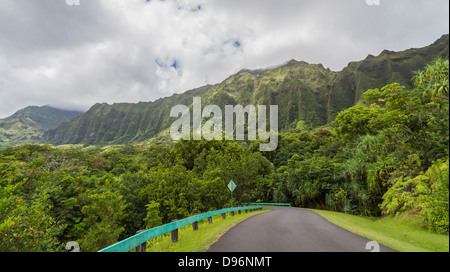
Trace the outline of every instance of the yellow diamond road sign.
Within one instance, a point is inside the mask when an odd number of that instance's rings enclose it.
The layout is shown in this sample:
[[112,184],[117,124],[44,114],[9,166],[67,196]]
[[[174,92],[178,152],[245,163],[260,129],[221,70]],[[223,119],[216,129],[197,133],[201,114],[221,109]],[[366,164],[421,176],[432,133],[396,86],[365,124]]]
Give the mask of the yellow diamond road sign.
[[228,187],[232,193],[236,188],[238,186],[231,180],[229,184],[228,183]]

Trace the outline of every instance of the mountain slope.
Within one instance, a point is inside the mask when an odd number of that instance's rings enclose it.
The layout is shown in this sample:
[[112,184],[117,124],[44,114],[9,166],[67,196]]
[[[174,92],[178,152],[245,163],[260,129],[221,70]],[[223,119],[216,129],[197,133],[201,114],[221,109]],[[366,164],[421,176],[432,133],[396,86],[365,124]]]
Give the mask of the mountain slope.
[[4,119],[0,119],[0,147],[39,141],[46,130],[53,129],[59,126],[63,122],[68,121],[82,114],[82,112],[61,110],[47,106],[39,107],[35,106],[31,106],[20,110],[11,116]]
[[[341,94],[350,97],[354,95],[354,102],[358,101],[366,90],[381,87],[389,83],[397,82],[407,87],[412,87],[412,79],[416,71],[423,68],[433,60],[439,57],[449,58],[449,34],[443,36],[431,45],[423,48],[415,49],[411,49],[399,52],[394,52],[385,50],[377,57],[370,55],[363,61],[350,63],[344,70],[340,72],[337,80],[343,84],[338,84],[331,90],[330,103],[342,100],[335,96]],[[337,108],[347,108],[354,105],[349,101],[349,103],[338,105]]]
[[111,105],[104,103],[95,105],[88,111],[84,114],[70,122],[64,123],[54,130],[50,130],[45,133],[43,139],[51,143],[58,144],[68,143],[72,144],[76,143],[93,144],[117,144],[143,141],[152,137],[171,125],[170,111],[173,105],[181,104],[186,105],[191,105],[193,96],[202,96],[205,92],[209,90],[210,86],[206,86],[189,91],[181,95],[177,94],[171,97],[158,100],[154,102],[143,102],[135,104],[125,103],[120,103]]
[[170,109],[177,104],[192,105],[194,96],[201,96],[203,106],[214,104],[224,109],[224,105],[279,105],[279,128],[283,129],[295,127],[300,120],[312,127],[325,125],[334,119],[340,111],[355,105],[366,90],[373,88],[380,88],[390,83],[397,82],[411,87],[413,73],[438,57],[448,57],[449,45],[449,35],[445,35],[430,46],[398,52],[384,51],[378,56],[369,56],[364,60],[351,63],[339,73],[324,68],[321,64],[310,64],[293,60],[284,65],[274,69],[258,70],[243,70],[220,83],[213,86],[206,86],[152,102],[143,102],[136,104],[96,104],[89,111],[72,121],[61,125],[57,128],[46,132],[43,139],[54,144],[75,144],[79,143],[104,145],[142,142],[156,136],[168,128],[176,119],[170,117]]

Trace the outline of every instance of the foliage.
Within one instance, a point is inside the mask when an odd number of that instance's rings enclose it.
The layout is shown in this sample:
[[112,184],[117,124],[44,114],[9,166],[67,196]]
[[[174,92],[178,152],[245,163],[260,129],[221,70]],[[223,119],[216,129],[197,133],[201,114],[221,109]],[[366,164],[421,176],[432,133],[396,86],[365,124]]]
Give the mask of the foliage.
[[347,141],[353,140],[359,136],[369,134],[375,134],[379,131],[379,126],[377,126],[377,117],[383,114],[383,110],[379,107],[370,107],[356,106],[341,112],[337,117],[335,121],[338,127],[337,132],[340,137]]
[[159,215],[159,210],[160,204],[154,201],[152,201],[152,202],[146,205],[147,211],[147,215],[145,219],[144,220],[146,223],[146,229],[150,229],[161,225],[161,218]]
[[94,193],[89,196],[89,204],[84,206],[81,211],[85,217],[80,225],[87,230],[85,235],[80,240],[80,246],[86,251],[97,251],[114,243],[118,240],[120,234],[125,228],[118,225],[119,221],[125,215],[123,211],[125,207],[123,197],[109,191],[99,193]]
[[279,135],[278,150],[260,153],[258,140],[249,144],[230,141],[180,141],[175,143],[82,148],[78,146],[59,148],[43,145],[25,145],[0,149],[0,251],[64,251],[67,242],[78,241],[82,251],[95,251],[134,234],[138,231],[196,214],[229,207],[231,198],[227,185],[231,179],[238,185],[233,195],[235,203],[260,201],[267,202],[288,202],[298,207],[317,208],[373,216],[387,214],[414,213],[425,227],[436,232],[448,233],[449,202],[448,197],[449,118],[448,109],[448,60],[439,59],[416,74],[413,87],[391,84],[381,89],[372,89],[363,94],[365,101],[340,113],[335,121],[324,127],[313,128],[306,122],[295,122],[298,126]]
[[[419,214],[424,225],[435,231],[448,233],[448,179],[439,160],[448,161],[449,122],[448,115],[448,60],[438,59],[417,73],[412,87],[408,88],[396,83],[388,85],[381,89],[372,89],[363,94],[366,102],[343,111],[337,116],[330,134],[321,134],[319,129],[314,130],[308,137],[297,138],[290,136],[291,141],[285,146],[282,140],[275,158],[283,158],[281,163],[274,159],[274,164],[278,167],[274,179],[277,187],[274,193],[276,201],[287,201],[299,206],[334,210],[373,216],[406,212],[413,210]],[[430,173],[435,173],[433,179]]]
[[51,251],[56,244],[54,236],[57,232],[56,226],[54,224],[55,220],[49,215],[48,211],[51,207],[49,205],[47,196],[43,195],[40,199],[35,200],[32,204],[27,204],[20,196],[12,194],[19,184],[4,187],[0,187],[0,251],[18,252],[23,251],[34,252]]
[[414,178],[406,177],[400,177],[384,196],[384,200],[382,206],[386,214],[392,214],[408,212],[418,213],[426,227],[431,230],[441,233],[448,233],[449,229],[449,160],[444,163],[438,162],[428,169],[424,175],[420,175]]
[[181,141],[173,145],[145,147],[136,146],[124,146],[111,149],[72,149],[62,150],[48,146],[28,145],[0,149],[0,251],[64,251],[67,243],[71,241],[78,241],[82,251],[96,251],[135,234],[139,230],[153,227],[197,214],[230,206],[230,194],[226,185],[232,178],[239,187],[235,194],[236,202],[250,202],[254,199],[270,200],[270,195],[266,194],[269,178],[273,171],[272,164],[259,153],[252,153],[233,142],[217,141],[211,142],[203,141],[193,142]]

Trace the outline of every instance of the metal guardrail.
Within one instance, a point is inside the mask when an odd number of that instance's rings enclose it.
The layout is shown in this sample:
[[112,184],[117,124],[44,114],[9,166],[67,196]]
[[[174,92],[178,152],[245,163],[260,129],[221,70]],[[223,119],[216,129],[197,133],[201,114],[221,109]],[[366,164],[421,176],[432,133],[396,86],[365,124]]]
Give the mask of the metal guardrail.
[[241,207],[229,208],[210,212],[194,216],[167,224],[158,227],[143,231],[135,235],[110,246],[98,251],[99,252],[127,252],[134,248],[137,248],[144,244],[149,240],[167,233],[175,231],[182,227],[183,227],[193,223],[194,229],[198,228],[197,222],[201,220],[207,219],[217,215],[221,215],[222,213],[223,219],[226,213],[230,213],[234,214],[234,212],[239,211],[249,211],[260,209],[262,209],[262,206],[253,206],[249,207]]

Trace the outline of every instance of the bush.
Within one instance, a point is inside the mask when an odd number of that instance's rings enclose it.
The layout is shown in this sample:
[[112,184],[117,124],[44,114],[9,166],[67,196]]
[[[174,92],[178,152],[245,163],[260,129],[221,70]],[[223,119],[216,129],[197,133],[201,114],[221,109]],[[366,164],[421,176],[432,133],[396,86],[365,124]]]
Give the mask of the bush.
[[429,229],[439,233],[449,233],[449,162],[448,160],[444,163],[439,163],[434,165],[427,171],[426,175],[429,176],[432,181],[431,188],[432,194],[428,195],[425,202],[422,205],[422,210],[421,214],[424,222]]
[[424,175],[420,175],[414,178],[401,177],[396,180],[394,184],[383,197],[382,207],[384,214],[398,214],[406,212],[412,212],[418,214],[421,222],[430,230],[440,233],[449,233],[449,160],[443,163],[439,161],[434,164]]

